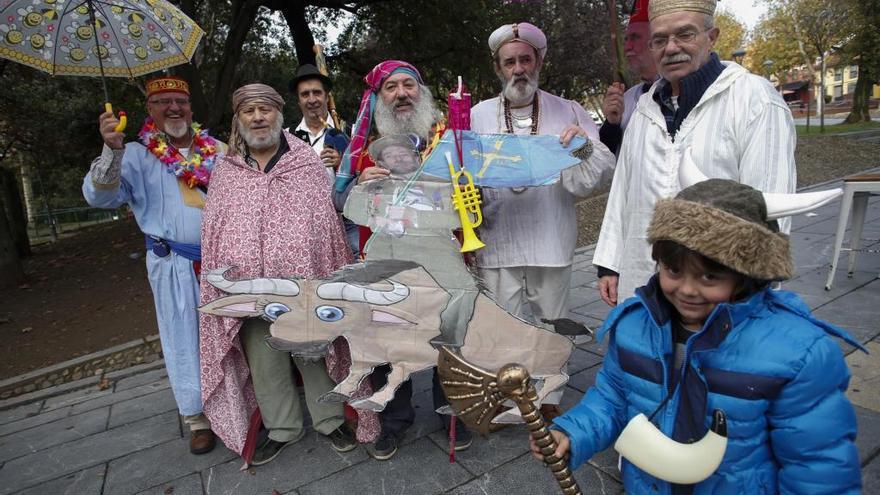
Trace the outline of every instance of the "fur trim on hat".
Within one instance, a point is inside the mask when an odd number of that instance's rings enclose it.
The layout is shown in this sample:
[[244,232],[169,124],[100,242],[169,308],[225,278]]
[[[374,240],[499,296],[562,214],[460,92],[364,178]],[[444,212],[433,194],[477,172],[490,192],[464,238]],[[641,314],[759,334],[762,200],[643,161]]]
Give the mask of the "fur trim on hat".
[[648,243],[653,243],[660,240],[673,241],[747,276],[761,280],[771,281],[790,279],[794,272],[788,236],[774,232],[764,226],[743,219],[725,211],[704,204],[678,199],[663,199],[658,201],[648,231]]

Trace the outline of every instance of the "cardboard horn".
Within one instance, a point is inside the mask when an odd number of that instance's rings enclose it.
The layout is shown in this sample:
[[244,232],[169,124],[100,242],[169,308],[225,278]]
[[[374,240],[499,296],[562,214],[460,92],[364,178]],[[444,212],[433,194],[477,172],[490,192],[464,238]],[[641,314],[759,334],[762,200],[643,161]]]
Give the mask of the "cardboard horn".
[[711,476],[722,462],[727,447],[727,426],[725,414],[720,410],[714,410],[712,427],[701,440],[690,444],[679,443],[669,438],[650,422],[644,414],[639,414],[630,420],[614,445],[615,450],[635,466],[653,476],[675,484],[696,484]]

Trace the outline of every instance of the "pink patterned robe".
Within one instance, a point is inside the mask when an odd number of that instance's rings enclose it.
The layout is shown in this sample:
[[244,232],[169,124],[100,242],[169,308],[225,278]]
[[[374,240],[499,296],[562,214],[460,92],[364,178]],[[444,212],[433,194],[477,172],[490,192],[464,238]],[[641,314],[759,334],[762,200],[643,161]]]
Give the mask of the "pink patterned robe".
[[[232,280],[260,277],[290,277],[323,278],[352,260],[339,218],[330,199],[331,183],[318,157],[308,145],[285,131],[290,149],[267,174],[249,167],[240,156],[223,158],[214,169],[202,222],[202,274],[212,269],[231,266],[236,268],[226,274]],[[237,334],[242,323],[241,319],[200,314],[200,348],[202,396],[205,413],[211,421],[213,430],[230,449],[241,455],[249,462],[260,417],[246,359]],[[327,362],[331,377],[338,380],[346,376],[350,362],[347,341],[332,346]],[[358,439],[366,442],[379,431],[377,414],[359,412]],[[226,295],[202,278],[201,283],[201,305]]]

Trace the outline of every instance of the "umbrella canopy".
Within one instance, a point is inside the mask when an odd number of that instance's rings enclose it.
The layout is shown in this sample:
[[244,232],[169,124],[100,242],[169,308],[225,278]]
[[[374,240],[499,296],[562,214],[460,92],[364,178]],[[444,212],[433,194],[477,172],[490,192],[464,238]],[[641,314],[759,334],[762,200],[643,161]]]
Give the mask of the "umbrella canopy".
[[188,62],[204,34],[203,30],[177,8],[164,0],[0,0],[0,57],[8,59],[56,75],[135,77]]

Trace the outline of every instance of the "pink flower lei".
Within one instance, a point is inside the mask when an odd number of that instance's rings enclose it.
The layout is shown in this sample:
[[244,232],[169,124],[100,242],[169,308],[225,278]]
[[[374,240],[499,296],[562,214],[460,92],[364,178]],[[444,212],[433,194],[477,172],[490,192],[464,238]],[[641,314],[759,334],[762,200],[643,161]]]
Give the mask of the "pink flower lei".
[[184,157],[177,148],[167,142],[165,134],[160,131],[151,117],[147,117],[138,135],[140,140],[154,156],[155,156],[165,165],[168,172],[174,175],[188,187],[193,188],[199,186],[207,187],[217,154],[217,140],[209,135],[207,130],[201,130],[201,126],[197,123],[192,123],[193,139],[189,158]]

